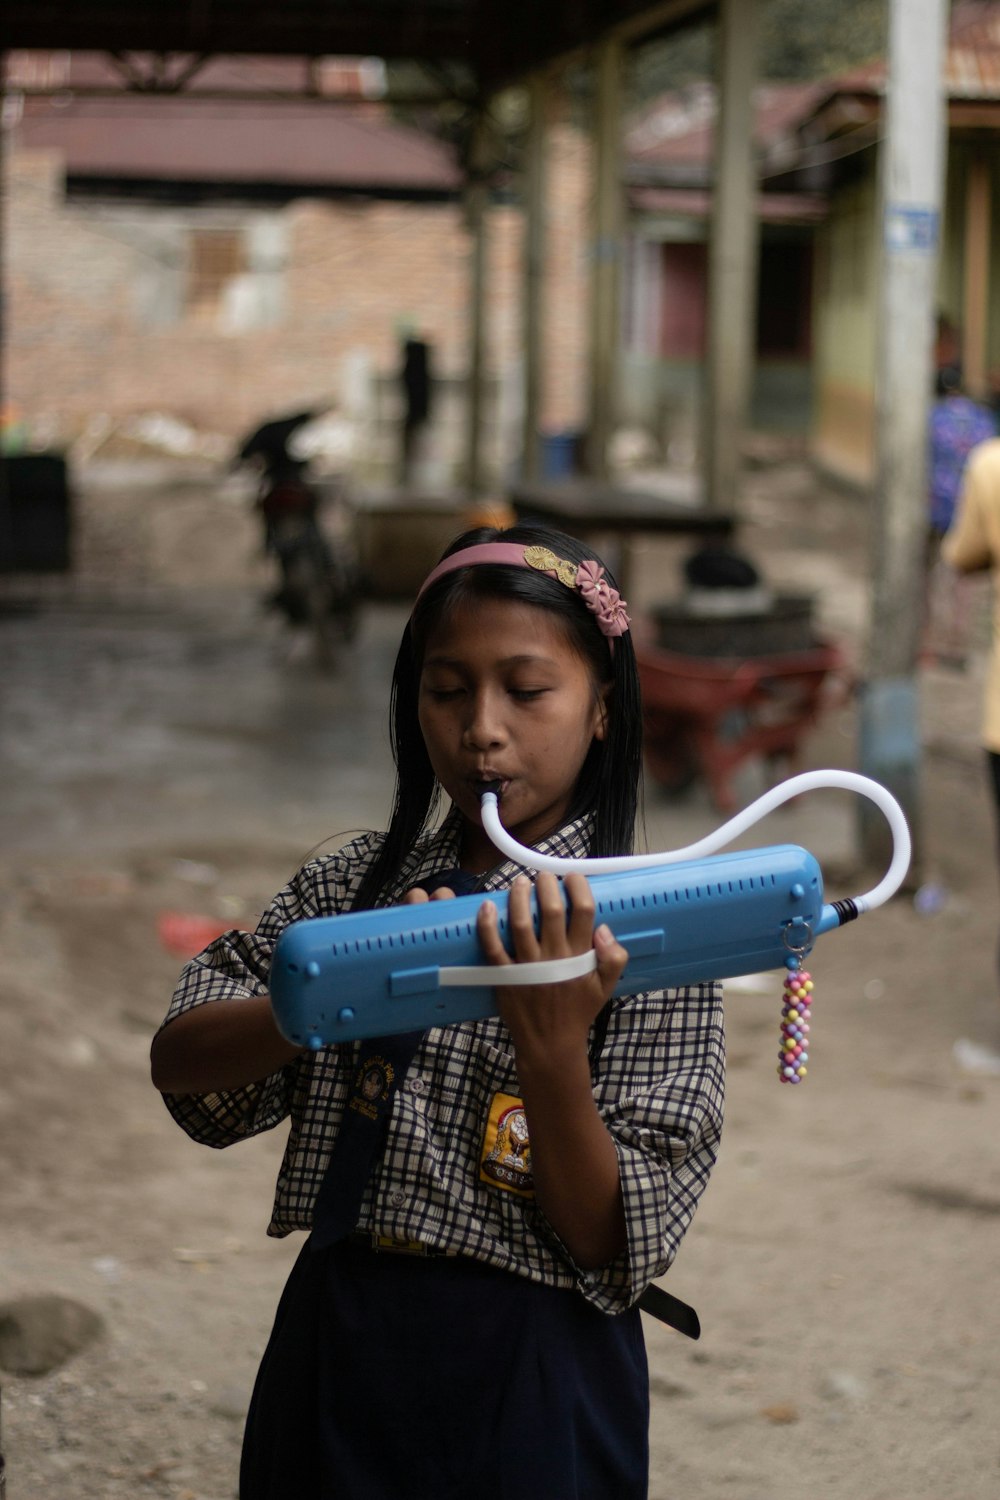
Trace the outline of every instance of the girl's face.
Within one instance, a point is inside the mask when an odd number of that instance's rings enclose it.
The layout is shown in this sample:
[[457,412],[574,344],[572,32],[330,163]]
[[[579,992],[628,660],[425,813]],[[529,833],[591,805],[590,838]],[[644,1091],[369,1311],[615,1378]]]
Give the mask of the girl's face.
[[459,604],[429,637],[419,687],[419,722],[434,774],[467,820],[462,863],[477,873],[492,866],[500,858],[480,822],[480,798],[486,782],[501,782],[501,815],[506,828],[522,843],[533,845],[563,822],[592,739],[604,739],[607,709],[587,663],[570,645],[562,627],[548,611],[518,602],[480,599]]

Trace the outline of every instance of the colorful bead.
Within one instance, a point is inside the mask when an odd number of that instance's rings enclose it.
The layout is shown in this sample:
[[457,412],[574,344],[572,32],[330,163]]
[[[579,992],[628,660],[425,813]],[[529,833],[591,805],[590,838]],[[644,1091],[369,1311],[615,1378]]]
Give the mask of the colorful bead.
[[784,983],[780,1048],[777,1072],[781,1082],[797,1084],[803,1081],[807,1074],[808,1053],[805,1040],[809,1033],[808,1020],[812,998],[813,984],[810,974],[801,968],[799,959],[795,956],[786,961],[787,971]]

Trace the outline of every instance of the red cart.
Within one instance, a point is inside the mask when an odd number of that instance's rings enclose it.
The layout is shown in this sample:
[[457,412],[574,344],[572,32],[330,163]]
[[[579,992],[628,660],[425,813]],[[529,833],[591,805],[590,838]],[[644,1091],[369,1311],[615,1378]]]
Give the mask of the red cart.
[[657,784],[675,793],[703,777],[718,810],[729,812],[737,806],[729,781],[734,769],[749,758],[764,757],[773,771],[775,779],[796,769],[801,738],[817,719],[829,696],[824,690],[831,675],[844,673],[843,653],[832,643],[818,642],[800,650],[741,658],[704,657],[677,653],[637,641],[636,651],[644,704],[644,748],[647,767]]

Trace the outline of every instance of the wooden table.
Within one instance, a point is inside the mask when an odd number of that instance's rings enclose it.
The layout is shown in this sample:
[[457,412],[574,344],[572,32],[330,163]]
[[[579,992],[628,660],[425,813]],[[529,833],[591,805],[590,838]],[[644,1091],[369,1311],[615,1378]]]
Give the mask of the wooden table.
[[700,482],[696,475],[667,475],[661,489],[641,489],[591,478],[577,477],[556,482],[519,482],[511,486],[507,495],[519,520],[538,519],[582,539],[597,533],[611,534],[618,541],[620,550],[615,570],[622,594],[629,598],[632,542],[639,534],[725,538],[731,536],[737,523],[731,514],[702,508],[698,502]]

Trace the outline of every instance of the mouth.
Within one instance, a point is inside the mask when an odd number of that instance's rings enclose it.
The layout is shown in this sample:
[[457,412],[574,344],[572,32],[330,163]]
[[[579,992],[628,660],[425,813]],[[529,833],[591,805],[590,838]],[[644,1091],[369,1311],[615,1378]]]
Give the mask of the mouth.
[[472,778],[472,786],[476,796],[480,800],[487,791],[494,791],[499,801],[505,795],[510,785],[510,780],[494,774],[483,773]]

